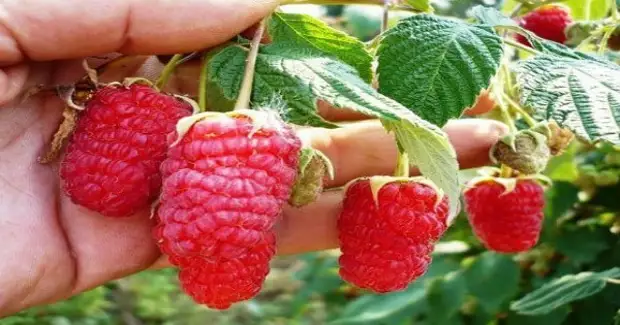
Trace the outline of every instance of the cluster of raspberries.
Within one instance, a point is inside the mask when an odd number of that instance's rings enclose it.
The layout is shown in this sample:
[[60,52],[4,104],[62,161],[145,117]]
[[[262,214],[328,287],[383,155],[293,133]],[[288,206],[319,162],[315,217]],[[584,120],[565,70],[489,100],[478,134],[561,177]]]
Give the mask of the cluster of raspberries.
[[[156,224],[153,233],[159,248],[180,271],[179,276],[182,287],[195,301],[213,308],[225,309],[237,302],[253,298],[258,294],[269,271],[269,265],[276,252],[276,237],[274,227],[299,180],[308,181],[308,177],[300,177],[300,156],[303,144],[289,125],[263,111],[235,111],[228,113],[195,113],[188,101],[159,91],[148,85],[135,83],[130,85],[107,85],[92,92],[70,138],[60,171],[64,192],[75,203],[108,217],[128,217],[152,208]],[[347,186],[338,226],[341,251],[340,272],[343,279],[357,286],[381,293],[401,290],[427,271],[433,247],[448,228],[448,199],[431,183],[420,178],[369,177],[355,180]],[[477,235],[491,249],[506,252],[526,251],[536,243],[542,218],[542,188],[534,182],[522,181],[508,195],[499,183],[490,181],[477,184],[465,193],[469,215]],[[313,188],[322,188],[314,184],[307,184]]]

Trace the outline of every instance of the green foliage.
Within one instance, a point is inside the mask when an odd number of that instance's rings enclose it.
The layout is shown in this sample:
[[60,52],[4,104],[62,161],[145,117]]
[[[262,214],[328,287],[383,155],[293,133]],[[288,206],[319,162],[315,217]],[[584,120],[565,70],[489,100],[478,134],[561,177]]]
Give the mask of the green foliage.
[[452,272],[443,277],[438,277],[433,280],[427,289],[428,312],[429,318],[429,323],[434,324],[445,324],[454,318],[458,316],[460,308],[465,302],[467,291],[467,286],[465,276],[460,272]]
[[620,78],[620,69],[594,61],[582,60],[545,55],[540,55],[521,62],[517,71],[518,75],[518,81],[521,87],[521,101],[523,105],[533,108],[535,118],[544,120],[553,119],[561,125],[569,128],[582,138],[592,141],[601,140],[606,140],[616,144],[620,144],[620,86],[617,82]]
[[[372,57],[366,50],[364,44],[359,40],[344,33],[331,28],[326,24],[320,20],[305,15],[295,14],[275,13],[272,18],[269,28],[270,35],[273,39],[278,40],[274,45],[283,47],[282,50],[287,50],[295,47],[304,48],[313,48],[323,53],[323,55],[330,55],[355,68],[362,79],[367,82],[370,82],[372,77],[371,65]],[[279,40],[286,40],[286,42],[279,42]],[[276,49],[271,49],[276,53]]]
[[508,256],[504,256],[489,252],[486,252],[475,259],[472,264],[465,269],[465,277],[467,281],[467,286],[471,295],[476,298],[481,307],[488,313],[495,313],[514,296],[517,294],[518,290],[520,271],[517,264]]
[[597,273],[587,272],[562,277],[547,284],[512,304],[511,309],[521,314],[530,315],[535,315],[546,314],[557,308],[573,301],[585,298],[600,292],[605,288],[608,279],[612,279],[620,277],[620,268],[616,268]]
[[384,35],[378,50],[378,68],[380,92],[398,101],[411,109],[421,117],[442,127],[449,119],[460,117],[464,110],[473,105],[479,92],[489,86],[491,78],[496,74],[503,51],[501,39],[491,27],[483,25],[473,25],[432,15],[415,15],[402,21]]

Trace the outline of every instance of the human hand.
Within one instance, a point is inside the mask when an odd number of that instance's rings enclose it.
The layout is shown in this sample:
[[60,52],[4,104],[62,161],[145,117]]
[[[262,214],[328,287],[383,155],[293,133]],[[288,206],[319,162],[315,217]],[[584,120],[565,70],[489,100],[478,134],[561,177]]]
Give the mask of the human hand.
[[[73,204],[59,189],[58,164],[42,165],[36,161],[46,148],[61,119],[63,103],[52,96],[36,96],[23,103],[19,95],[34,84],[50,85],[72,83],[82,76],[81,60],[87,57],[92,65],[101,64],[116,53],[151,55],[189,52],[220,44],[253,24],[274,9],[277,0],[195,0],[179,2],[148,0],[71,1],[7,0],[0,3],[0,237],[6,240],[0,254],[0,316],[5,316],[30,306],[54,302],[115,279],[152,267],[160,267],[166,264],[151,237],[152,224],[147,210],[126,219],[105,218]],[[378,121],[363,121],[336,130],[304,129],[299,132],[333,161],[337,177],[327,185],[337,187],[356,177],[392,173],[396,160],[396,150],[392,136],[385,133]],[[286,208],[284,217],[277,226],[279,254],[289,254],[337,247],[335,223],[343,194],[338,189],[325,193],[316,203],[301,209]],[[477,119],[450,122],[445,129],[457,151],[462,168],[486,165],[488,149],[505,130],[501,124]],[[153,57],[141,56],[106,70],[107,78],[116,79],[137,74],[154,77],[162,67]],[[195,79],[195,65],[182,65],[170,84],[171,90],[187,90]],[[321,114],[333,120],[349,119],[360,115],[324,108]]]

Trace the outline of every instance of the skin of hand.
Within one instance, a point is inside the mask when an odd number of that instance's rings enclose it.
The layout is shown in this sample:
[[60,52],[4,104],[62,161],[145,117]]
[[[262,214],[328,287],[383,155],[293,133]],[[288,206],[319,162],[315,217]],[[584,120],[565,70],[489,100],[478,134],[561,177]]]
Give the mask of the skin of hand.
[[[75,205],[61,193],[58,174],[58,163],[43,166],[36,161],[45,150],[61,119],[63,103],[53,96],[36,96],[22,102],[19,95],[36,84],[53,85],[71,83],[84,74],[80,61],[87,57],[92,65],[100,64],[112,53],[143,55],[184,53],[211,47],[226,41],[255,23],[275,8],[277,0],[196,0],[176,1],[154,0],[78,0],[56,1],[34,0],[0,0],[0,237],[4,242],[0,254],[0,318],[29,307],[55,302],[116,279],[150,268],[167,266],[151,237],[152,222],[145,211],[129,218],[108,219]],[[395,166],[397,152],[392,136],[386,133],[377,121],[368,120],[349,124],[345,127],[333,130],[306,128],[299,131],[301,135],[329,157],[335,165],[336,177],[328,187],[337,187],[358,176],[390,174]],[[337,189],[328,191],[315,203],[302,209],[286,208],[284,217],[277,226],[279,254],[291,254],[337,247],[336,221],[343,193]],[[488,149],[507,129],[497,122],[471,119],[451,122],[444,128],[457,151],[461,167],[468,168],[488,164]],[[154,57],[139,56],[130,62],[110,67],[104,77],[112,79],[138,74],[154,77],[162,68]],[[182,89],[195,78],[195,68],[189,64],[178,71],[170,84],[171,90]],[[320,112],[327,118],[334,120],[358,119],[360,114],[334,110],[321,104]]]

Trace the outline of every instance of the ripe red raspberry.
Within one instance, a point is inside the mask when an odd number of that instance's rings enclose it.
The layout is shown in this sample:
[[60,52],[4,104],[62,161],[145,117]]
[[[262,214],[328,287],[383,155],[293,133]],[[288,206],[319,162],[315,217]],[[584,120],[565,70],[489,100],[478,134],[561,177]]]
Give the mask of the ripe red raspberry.
[[524,179],[516,179],[515,189],[506,193],[506,186],[492,179],[483,181],[478,182],[466,190],[464,194],[469,221],[476,235],[486,247],[490,250],[502,253],[516,253],[529,250],[537,244],[542,227],[544,202],[544,188],[534,180]]
[[[431,261],[431,254],[434,242],[440,238],[447,228],[448,202],[446,196],[438,202],[438,193],[436,189],[426,184],[412,180],[388,180],[387,185],[380,176],[375,178],[356,180],[347,188],[342,210],[338,222],[340,246],[342,254],[339,260],[341,277],[346,281],[359,287],[381,293],[403,290],[413,281],[425,273]],[[378,180],[380,185],[376,202],[373,194],[373,188]]]
[[208,113],[193,124],[168,151],[168,157],[161,166],[164,181],[157,213],[158,225],[154,234],[163,253],[169,256],[170,261],[181,268],[180,279],[184,290],[198,302],[217,309],[225,309],[235,302],[250,299],[258,293],[269,270],[269,263],[275,252],[274,225],[290,195],[297,173],[301,142],[291,128],[276,120],[267,118],[263,112],[248,112],[241,115],[235,112],[231,114]]
[[[571,16],[569,10],[562,6],[550,4],[542,6],[527,14],[520,19],[519,23],[521,27],[532,32],[541,38],[557,42],[563,44],[566,42],[567,38],[565,31],[568,26],[573,23],[573,19]],[[518,35],[517,40],[521,43],[527,46],[531,46],[529,42],[523,35]]]
[[69,142],[65,156],[61,164],[60,175],[64,182],[63,187],[67,196],[75,203],[109,217],[125,217],[149,207],[160,191],[161,181],[159,166],[165,158],[168,134],[173,131],[178,120],[192,113],[192,107],[187,102],[159,92],[149,86],[138,84],[133,84],[129,87],[109,85],[94,92],[91,99],[87,102]]

